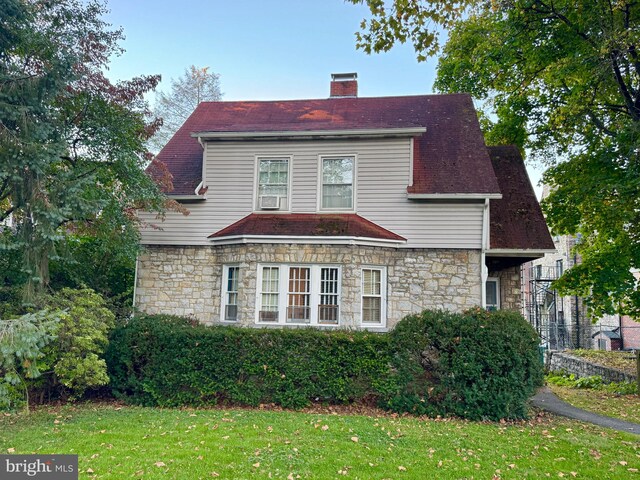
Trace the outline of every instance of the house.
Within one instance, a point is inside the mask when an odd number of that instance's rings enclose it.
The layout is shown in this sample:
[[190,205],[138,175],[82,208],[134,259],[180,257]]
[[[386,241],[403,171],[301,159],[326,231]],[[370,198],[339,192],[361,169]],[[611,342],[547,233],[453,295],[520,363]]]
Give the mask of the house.
[[554,248],[518,150],[514,147],[486,147],[471,97],[465,94],[358,98],[356,74],[333,74],[328,98],[315,100],[202,102],[158,156],[174,177],[171,197],[185,204],[191,214],[168,213],[161,223],[145,213],[143,219],[158,226],[142,230],[143,251],[138,258],[135,298],[136,307],[147,312],[194,316],[203,323],[254,326],[309,326],[388,330],[406,315],[431,307],[459,311],[478,305],[494,308],[520,309],[520,265]]

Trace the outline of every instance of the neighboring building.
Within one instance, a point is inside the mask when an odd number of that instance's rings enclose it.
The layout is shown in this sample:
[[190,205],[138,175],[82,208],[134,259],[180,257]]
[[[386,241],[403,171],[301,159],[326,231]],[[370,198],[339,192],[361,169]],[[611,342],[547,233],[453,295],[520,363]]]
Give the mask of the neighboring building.
[[[159,155],[173,176],[174,190],[168,193],[191,211],[189,216],[169,212],[158,227],[142,231],[143,252],[138,259],[135,301],[139,310],[193,316],[203,322],[257,326],[279,325],[360,328],[382,331],[394,326],[404,316],[430,307],[460,311],[476,305],[520,310],[520,265],[554,248],[519,152],[515,147],[486,147],[470,96],[461,94],[371,98],[358,98],[356,74],[333,75],[330,98],[316,100],[201,103]],[[151,215],[141,215],[149,223],[157,222]]]
[[[575,253],[574,249],[579,238],[567,235],[559,235],[553,237],[556,252],[548,253],[543,257],[522,266],[522,288],[524,304],[524,315],[540,334],[543,345],[555,350],[574,349],[578,348],[607,350],[640,349],[640,324],[626,316],[608,315],[595,319],[590,316],[583,298],[576,296],[561,296],[552,286],[552,282],[560,277],[564,271],[581,262],[580,256]],[[543,193],[543,199],[548,193],[546,186]]]

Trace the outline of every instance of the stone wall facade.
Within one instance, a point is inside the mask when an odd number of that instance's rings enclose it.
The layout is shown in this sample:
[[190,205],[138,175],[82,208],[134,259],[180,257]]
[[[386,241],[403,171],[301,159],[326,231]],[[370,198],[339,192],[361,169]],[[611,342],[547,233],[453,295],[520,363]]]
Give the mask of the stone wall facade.
[[500,286],[500,308],[506,310],[522,311],[522,301],[521,278],[520,266],[513,266],[500,271],[489,271],[489,277],[495,277],[499,278]]
[[151,313],[161,313],[193,317],[206,324],[221,323],[223,265],[240,266],[240,284],[238,294],[238,325],[255,326],[256,308],[256,283],[259,264],[322,265],[336,265],[341,267],[341,283],[340,328],[359,328],[361,303],[361,267],[387,267],[387,328],[391,328],[406,315],[419,312],[426,308],[437,308],[459,311],[481,304],[480,250],[428,249],[398,249],[394,248],[350,245],[244,244],[240,245],[195,247],[165,246],[147,246],[139,256],[138,263],[135,301],[137,309]]
[[636,382],[636,376],[628,374],[624,372],[592,363],[583,358],[560,352],[550,351],[547,352],[546,365],[547,370],[552,371],[563,371],[570,374],[574,374],[578,378],[582,378],[596,375],[601,376],[605,383],[618,382]]

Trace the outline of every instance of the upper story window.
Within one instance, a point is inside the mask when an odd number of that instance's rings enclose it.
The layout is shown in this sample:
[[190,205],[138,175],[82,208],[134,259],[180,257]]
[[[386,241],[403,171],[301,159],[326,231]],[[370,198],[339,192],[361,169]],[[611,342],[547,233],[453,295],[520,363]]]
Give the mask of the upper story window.
[[257,204],[256,206],[258,210],[288,210],[288,205],[290,174],[290,159],[286,157],[271,158],[261,157],[258,160],[258,179]]
[[320,210],[354,210],[354,182],[355,160],[354,156],[333,156],[331,157],[321,157],[321,173]]

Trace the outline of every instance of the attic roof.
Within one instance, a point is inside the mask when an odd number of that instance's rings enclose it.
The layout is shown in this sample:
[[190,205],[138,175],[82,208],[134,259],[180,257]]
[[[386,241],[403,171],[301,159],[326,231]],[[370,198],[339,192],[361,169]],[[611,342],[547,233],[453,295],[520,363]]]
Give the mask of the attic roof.
[[408,187],[409,194],[499,194],[499,189],[484,142],[471,97],[465,94],[446,95],[358,98],[334,98],[310,100],[209,102],[202,102],[158,155],[157,159],[165,163],[173,178],[172,195],[193,195],[202,178],[202,147],[192,133],[204,132],[308,132],[369,129],[426,128],[426,133],[416,134],[414,145],[413,184]]

